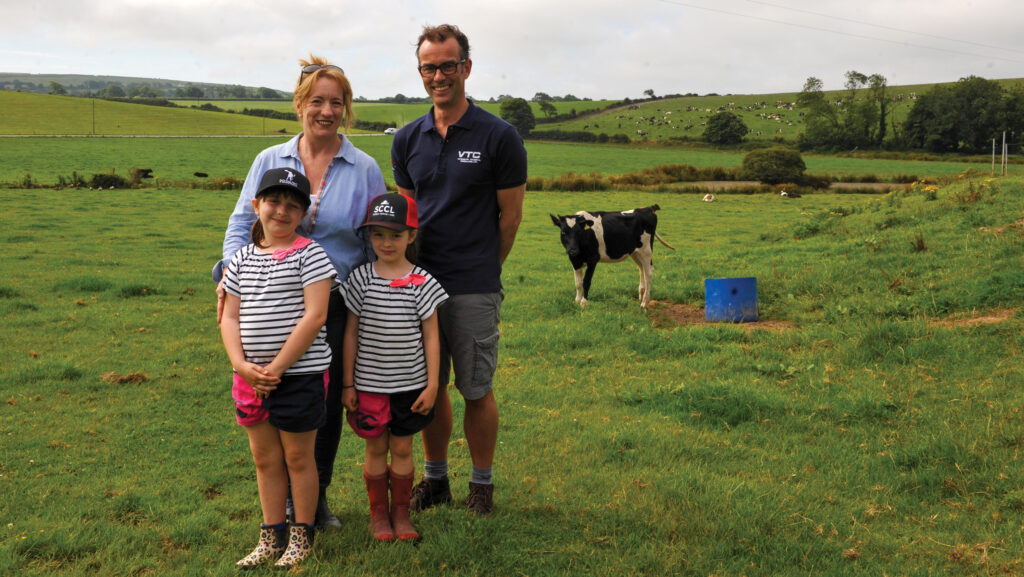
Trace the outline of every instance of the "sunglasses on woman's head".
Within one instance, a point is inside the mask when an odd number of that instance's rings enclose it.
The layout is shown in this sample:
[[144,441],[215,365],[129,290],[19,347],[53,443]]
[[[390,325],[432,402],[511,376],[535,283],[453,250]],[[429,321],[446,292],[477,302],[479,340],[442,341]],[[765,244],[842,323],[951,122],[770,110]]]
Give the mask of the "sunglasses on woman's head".
[[305,66],[301,69],[302,75],[307,75],[315,72],[321,69],[332,69],[337,71],[344,75],[344,70],[338,66],[329,64],[325,65],[317,64],[310,64]]

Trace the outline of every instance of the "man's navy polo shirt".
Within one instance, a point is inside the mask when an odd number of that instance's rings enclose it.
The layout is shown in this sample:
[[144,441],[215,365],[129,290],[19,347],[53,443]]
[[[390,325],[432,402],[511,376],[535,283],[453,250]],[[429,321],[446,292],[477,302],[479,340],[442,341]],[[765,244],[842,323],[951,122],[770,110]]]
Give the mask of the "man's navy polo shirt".
[[521,138],[513,126],[470,102],[469,110],[454,124],[448,127],[447,138],[441,138],[434,125],[433,110],[399,130],[394,138],[391,154],[395,182],[400,187],[414,191],[419,211],[419,231],[417,239],[417,262],[438,279],[449,294],[462,294],[495,292],[501,289],[499,253],[500,239],[497,191],[523,185],[527,178],[526,151]]

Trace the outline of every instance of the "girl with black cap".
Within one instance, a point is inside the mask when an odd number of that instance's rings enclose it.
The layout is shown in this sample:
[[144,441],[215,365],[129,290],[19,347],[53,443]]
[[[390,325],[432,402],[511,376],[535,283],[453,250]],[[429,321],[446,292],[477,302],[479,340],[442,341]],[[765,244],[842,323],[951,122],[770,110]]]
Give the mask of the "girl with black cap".
[[[311,553],[319,484],[314,451],[317,430],[326,419],[325,398],[332,352],[325,339],[325,323],[331,289],[337,274],[329,258],[318,243],[299,235],[296,230],[310,206],[309,183],[302,173],[285,167],[267,170],[251,203],[257,218],[251,229],[251,242],[237,251],[224,271],[224,309],[221,324],[222,338],[234,370],[233,394],[237,422],[245,427],[257,472],[258,489],[263,513],[260,541],[254,551],[237,563],[240,568],[251,569],[271,560],[284,569],[299,564]],[[286,503],[290,489],[295,508],[294,523],[286,522]]]

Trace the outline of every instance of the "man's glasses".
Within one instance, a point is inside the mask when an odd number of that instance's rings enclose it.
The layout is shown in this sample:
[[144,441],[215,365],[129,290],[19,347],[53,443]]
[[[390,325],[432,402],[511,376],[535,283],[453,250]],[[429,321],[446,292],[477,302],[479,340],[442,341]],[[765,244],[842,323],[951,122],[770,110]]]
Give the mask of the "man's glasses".
[[428,64],[424,64],[417,67],[422,77],[427,78],[433,78],[439,69],[444,76],[450,76],[455,73],[459,65],[465,63],[465,59],[457,61],[451,61],[445,62],[439,65]]
[[321,69],[332,69],[337,71],[344,75],[343,69],[335,65],[328,64],[328,65],[315,64],[311,64],[303,67],[301,70],[303,76],[313,73]]

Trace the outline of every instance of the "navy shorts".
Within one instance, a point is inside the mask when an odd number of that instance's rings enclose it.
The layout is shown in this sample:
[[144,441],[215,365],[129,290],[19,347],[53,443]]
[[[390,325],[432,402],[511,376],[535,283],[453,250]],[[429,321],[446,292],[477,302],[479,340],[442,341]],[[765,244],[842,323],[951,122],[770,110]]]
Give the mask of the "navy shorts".
[[433,408],[427,415],[413,412],[411,408],[424,389],[387,394],[357,391],[358,406],[356,412],[348,411],[347,418],[349,425],[358,436],[365,439],[372,439],[380,437],[386,429],[393,436],[409,436],[421,431],[432,422],[435,412]]
[[292,433],[302,433],[320,428],[326,420],[326,408],[325,401],[329,375],[325,372],[294,375],[283,375],[277,389],[265,398],[256,397],[253,389],[240,375],[234,373],[232,393],[235,403],[236,421],[243,426],[251,426],[266,421],[279,430]]

